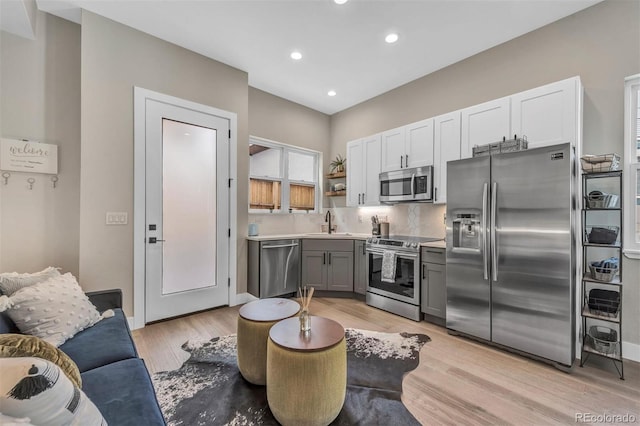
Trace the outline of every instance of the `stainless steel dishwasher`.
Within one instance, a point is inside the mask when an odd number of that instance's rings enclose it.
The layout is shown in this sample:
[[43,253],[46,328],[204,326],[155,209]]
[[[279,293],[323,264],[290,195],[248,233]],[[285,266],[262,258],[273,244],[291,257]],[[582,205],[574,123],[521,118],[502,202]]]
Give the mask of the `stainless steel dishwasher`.
[[288,240],[254,241],[249,241],[248,260],[248,292],[259,298],[267,298],[296,292],[300,282],[300,245],[298,239],[287,239]]

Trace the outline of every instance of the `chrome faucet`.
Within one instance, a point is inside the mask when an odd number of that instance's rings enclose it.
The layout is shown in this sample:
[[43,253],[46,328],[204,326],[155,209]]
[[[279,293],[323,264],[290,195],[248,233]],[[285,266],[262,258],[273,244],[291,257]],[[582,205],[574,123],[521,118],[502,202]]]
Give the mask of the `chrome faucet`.
[[332,223],[331,214],[330,210],[328,210],[325,216],[325,222],[328,222],[328,234],[331,234],[332,232]]

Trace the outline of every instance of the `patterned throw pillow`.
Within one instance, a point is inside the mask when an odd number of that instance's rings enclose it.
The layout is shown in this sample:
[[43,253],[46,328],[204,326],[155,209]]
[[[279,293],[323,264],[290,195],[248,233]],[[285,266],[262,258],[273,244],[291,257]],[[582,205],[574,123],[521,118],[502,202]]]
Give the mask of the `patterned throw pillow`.
[[48,360],[59,366],[76,387],[82,388],[82,379],[78,367],[69,356],[53,345],[35,336],[18,334],[0,334],[0,357],[36,357]]
[[53,267],[48,267],[42,271],[35,273],[25,273],[21,274],[16,272],[6,273],[0,273],[0,290],[2,294],[9,296],[22,288],[30,286],[47,280],[50,278],[60,276],[59,271]]
[[60,369],[57,365],[41,358],[29,357],[22,358],[0,358],[0,412],[8,416],[19,418],[28,417],[33,424],[40,425],[65,425],[102,426],[107,424],[98,409],[88,398],[81,389],[75,386]]
[[[72,274],[68,273],[19,290],[10,297],[0,296],[0,311],[6,310],[9,316],[17,326],[21,333],[37,336],[57,347],[72,337],[77,333],[95,324],[103,318],[82,290]],[[113,315],[113,311],[106,311],[102,316],[107,317]]]

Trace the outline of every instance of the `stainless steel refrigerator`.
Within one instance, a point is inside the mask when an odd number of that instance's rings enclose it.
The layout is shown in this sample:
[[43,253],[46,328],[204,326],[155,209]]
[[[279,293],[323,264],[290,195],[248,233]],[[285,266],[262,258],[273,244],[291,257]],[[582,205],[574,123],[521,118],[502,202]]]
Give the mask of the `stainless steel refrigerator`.
[[447,306],[446,325],[448,329],[521,351],[570,367],[575,357],[575,237],[573,232],[575,218],[575,163],[573,150],[568,143],[552,146],[448,162],[446,236]]

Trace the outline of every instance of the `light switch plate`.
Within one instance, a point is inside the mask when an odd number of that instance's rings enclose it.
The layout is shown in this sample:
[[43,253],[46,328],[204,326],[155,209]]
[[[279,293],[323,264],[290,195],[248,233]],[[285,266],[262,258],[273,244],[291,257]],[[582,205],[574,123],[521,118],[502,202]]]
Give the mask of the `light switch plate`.
[[127,225],[128,223],[128,213],[126,212],[107,212],[106,215],[106,224],[109,225]]

